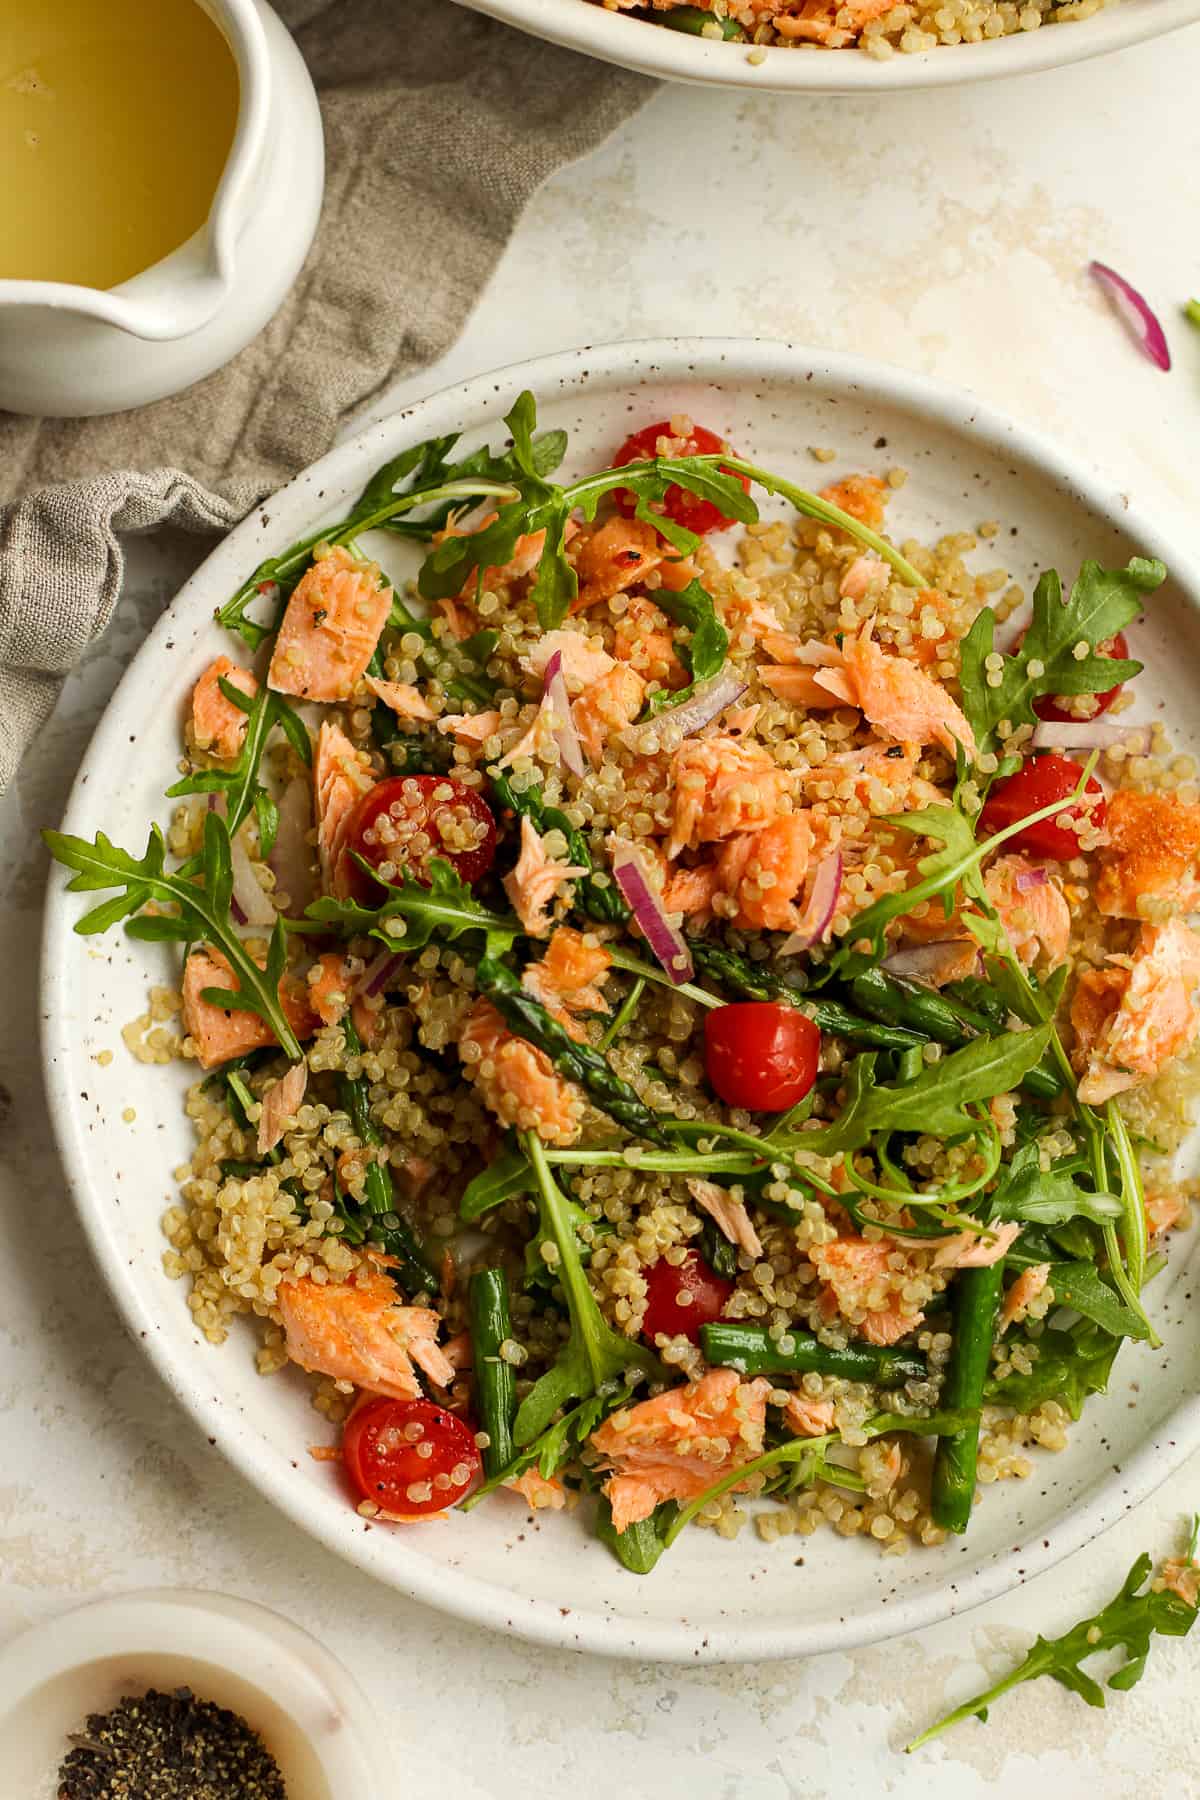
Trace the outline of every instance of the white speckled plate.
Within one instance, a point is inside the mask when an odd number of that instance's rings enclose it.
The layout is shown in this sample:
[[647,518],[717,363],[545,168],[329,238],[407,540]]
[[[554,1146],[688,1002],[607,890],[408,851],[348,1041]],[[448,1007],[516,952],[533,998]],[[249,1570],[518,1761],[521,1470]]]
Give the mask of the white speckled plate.
[[[128,1060],[119,1027],[144,1009],[147,983],[169,977],[168,951],[111,935],[83,941],[70,930],[84,903],[53,872],[44,933],[43,1045],[54,1123],[81,1217],[129,1328],[207,1435],[292,1520],[375,1575],[438,1608],[546,1643],[649,1659],[729,1661],[818,1653],[910,1630],[997,1595],[1088,1541],[1147,1493],[1200,1441],[1200,1310],[1192,1305],[1185,1244],[1150,1292],[1167,1348],[1123,1350],[1108,1398],[1092,1402],[1064,1454],[1039,1456],[1031,1479],[988,1490],[965,1540],[897,1560],[831,1533],[765,1546],[750,1529],[732,1544],[692,1530],[646,1579],[627,1575],[589,1533],[581,1516],[530,1516],[506,1493],[467,1515],[411,1528],[370,1527],[345,1499],[336,1468],[309,1460],[305,1447],[326,1435],[299,1375],[256,1376],[250,1331],[215,1350],[192,1329],[184,1290],[162,1274],[159,1217],[173,1195],[172,1169],[191,1152],[180,1101],[189,1070],[145,1068]],[[180,720],[192,682],[225,642],[211,614],[261,558],[338,514],[380,462],[417,440],[462,428],[469,443],[502,435],[501,416],[522,386],[537,392],[543,424],[570,429],[569,472],[602,463],[632,427],[683,410],[717,429],[758,461],[804,482],[817,476],[807,446],[836,446],[837,462],[819,475],[906,466],[911,477],[891,507],[891,530],[924,537],[997,518],[1003,532],[979,557],[1027,583],[1049,563],[1070,574],[1085,555],[1123,562],[1132,552],[1162,554],[1173,574],[1132,636],[1149,669],[1137,685],[1141,708],[1194,722],[1200,681],[1200,564],[1182,550],[1167,550],[1135,506],[1082,463],[960,393],[882,366],[767,342],[680,340],[564,353],[450,389],[372,428],[301,475],[230,535],[176,598],[122,681],[85,759],[68,807],[65,829],[90,836],[99,828],[139,851],[178,756]],[[116,1059],[103,1069],[93,1059],[108,1048]]]
[[918,54],[897,54],[882,62],[857,50],[835,51],[775,47],[766,49],[763,61],[751,61],[750,46],[695,37],[585,0],[462,0],[463,4],[538,37],[654,77],[686,83],[767,91],[848,95],[951,85],[1048,70],[1118,50],[1200,20],[1200,0],[1119,0],[1091,19],[1049,26],[986,43],[949,46]]

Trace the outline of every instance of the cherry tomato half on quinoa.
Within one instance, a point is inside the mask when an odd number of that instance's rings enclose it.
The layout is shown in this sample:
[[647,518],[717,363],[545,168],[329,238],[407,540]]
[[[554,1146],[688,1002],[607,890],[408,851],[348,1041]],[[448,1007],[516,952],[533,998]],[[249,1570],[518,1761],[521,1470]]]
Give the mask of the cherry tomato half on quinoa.
[[460,1417],[432,1401],[419,1399],[406,1402],[379,1396],[360,1405],[345,1422],[342,1445],[345,1470],[360,1495],[385,1511],[415,1518],[442,1511],[464,1499],[481,1474],[481,1457],[472,1430]]
[[[980,836],[990,836],[1074,792],[1084,772],[1078,763],[1058,755],[1043,755],[1027,760],[1018,772],[993,784],[980,817]],[[1101,785],[1093,776],[1088,781],[1083,805],[1028,827],[1009,840],[1008,848],[1066,861],[1080,853],[1079,836],[1064,822],[1086,814],[1095,828],[1103,827],[1108,809]]]
[[708,1080],[720,1099],[732,1107],[767,1113],[783,1112],[800,1101],[810,1091],[817,1076],[821,1040],[818,1027],[803,1013],[790,1006],[774,1002],[740,1002],[713,1009],[705,1015],[705,1058]]
[[716,1275],[696,1250],[689,1250],[680,1264],[674,1265],[662,1257],[651,1267],[643,1271],[647,1286],[647,1305],[641,1328],[644,1335],[652,1341],[660,1334],[672,1336],[684,1335],[693,1343],[698,1342],[700,1327],[720,1319],[734,1290],[734,1283]]
[[[1043,696],[1034,701],[1034,711],[1042,721],[1075,722],[1097,718],[1110,709],[1123,688],[1123,683],[1099,693],[1075,696]],[[1125,635],[1120,632],[1096,645],[1096,654],[1101,657],[1117,660],[1126,660],[1130,655]],[[1061,698],[1069,703],[1065,707],[1057,704]],[[1081,710],[1071,710],[1072,702],[1079,706]],[[1018,647],[1025,637],[1023,632]]]
[[380,905],[385,892],[354,860],[355,852],[379,871],[384,881],[399,882],[406,873],[419,882],[428,882],[427,865],[432,858],[444,859],[469,887],[479,882],[491,866],[496,850],[496,821],[480,793],[451,777],[416,774],[381,779],[358,800],[346,823],[342,851],[333,875],[336,895],[367,905]]
[[[631,461],[654,458],[658,453],[659,440],[666,437],[675,447],[671,453],[677,456],[714,455],[731,448],[704,426],[694,425],[688,438],[681,443],[672,431],[670,421],[663,421],[644,428],[629,437],[615,455],[612,466],[619,467]],[[729,527],[734,522],[721,513],[714,504],[676,485],[667,488],[662,504],[665,515],[676,523],[700,536]],[[635,513],[635,499],[625,490],[616,490],[615,496],[618,508],[629,517]],[[738,476],[744,491],[749,491],[750,484],[747,478]]]

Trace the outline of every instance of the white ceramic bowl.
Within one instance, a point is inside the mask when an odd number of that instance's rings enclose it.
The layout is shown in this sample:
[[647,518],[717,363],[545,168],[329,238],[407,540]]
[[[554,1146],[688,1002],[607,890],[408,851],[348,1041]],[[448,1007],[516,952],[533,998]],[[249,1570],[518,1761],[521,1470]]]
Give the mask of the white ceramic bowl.
[[1051,69],[1114,51],[1200,20],[1200,0],[1123,0],[1086,21],[1057,25],[983,44],[942,47],[924,54],[897,54],[883,62],[855,50],[834,52],[768,47],[763,61],[751,63],[749,46],[702,39],[606,9],[590,0],[461,0],[467,6],[548,41],[660,79],[722,87],[743,87],[759,91],[847,95],[959,84]]
[[[1150,1293],[1167,1349],[1125,1349],[1107,1399],[1092,1402],[1063,1455],[1040,1457],[1030,1481],[989,1490],[965,1540],[896,1560],[830,1534],[765,1547],[751,1530],[731,1544],[692,1530],[646,1579],[626,1574],[576,1517],[540,1514],[532,1523],[520,1501],[505,1493],[467,1515],[407,1528],[368,1527],[346,1499],[336,1468],[309,1460],[303,1447],[327,1435],[294,1371],[263,1381],[255,1372],[249,1334],[213,1350],[193,1330],[182,1290],[162,1274],[159,1217],[172,1191],[171,1171],[191,1150],[179,1097],[195,1068],[144,1068],[127,1059],[118,1029],[144,1009],[147,982],[169,976],[168,953],[113,934],[84,942],[70,932],[85,897],[66,895],[59,871],[51,879],[44,934],[43,1043],[54,1123],[84,1226],[125,1319],[171,1388],[230,1459],[293,1520],[379,1578],[441,1609],[543,1642],[644,1658],[711,1662],[814,1653],[907,1631],[999,1594],[1097,1535],[1200,1443],[1200,1311],[1187,1304],[1186,1244]],[[1168,551],[1133,505],[1083,464],[962,394],[892,369],[775,343],[679,340],[564,353],[451,388],[375,426],[301,475],[230,535],[178,595],[122,681],[85,759],[67,810],[66,830],[91,836],[98,827],[139,851],[178,757],[180,720],[193,680],[225,642],[211,613],[260,560],[339,512],[381,462],[417,440],[462,428],[468,443],[504,437],[500,417],[523,386],[538,394],[542,423],[571,431],[567,469],[581,472],[606,460],[631,427],[682,411],[708,423],[762,463],[804,481],[902,464],[912,473],[890,509],[893,532],[926,536],[998,518],[1004,532],[979,558],[985,568],[1001,561],[1025,583],[1050,562],[1071,574],[1085,555],[1124,562],[1133,552],[1162,554],[1174,572],[1134,639],[1149,668],[1137,685],[1143,700],[1183,727],[1198,717],[1200,565],[1183,550]],[[837,446],[837,463],[818,469],[805,451],[810,444]],[[92,1058],[109,1047],[117,1060],[101,1071]]]
[[345,1668],[313,1638],[273,1611],[235,1598],[184,1590],[148,1590],[97,1600],[33,1627],[0,1649],[0,1791],[11,1800],[52,1800],[58,1789],[54,1778],[68,1747],[67,1735],[81,1729],[89,1713],[106,1713],[125,1696],[189,1686],[197,1697],[238,1712],[258,1732],[284,1775],[289,1800],[383,1800],[392,1790],[390,1754],[377,1718]]

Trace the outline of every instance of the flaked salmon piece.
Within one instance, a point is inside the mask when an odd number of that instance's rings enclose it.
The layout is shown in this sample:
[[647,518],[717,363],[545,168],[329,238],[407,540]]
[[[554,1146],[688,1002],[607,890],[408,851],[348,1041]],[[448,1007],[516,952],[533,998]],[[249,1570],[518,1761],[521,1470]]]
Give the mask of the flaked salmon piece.
[[752,731],[762,710],[761,704],[756,703],[743,707],[728,708],[721,718],[726,731],[732,734],[745,735]]
[[1030,1305],[1044,1290],[1050,1277],[1050,1264],[1042,1263],[1023,1270],[1007,1291],[999,1315],[999,1331],[1001,1336],[1009,1325],[1021,1321],[1027,1316]]
[[222,693],[219,684],[222,679],[251,698],[258,692],[259,684],[253,673],[221,654],[204,672],[194,687],[191,710],[193,739],[197,749],[204,750],[223,760],[234,760],[240,751],[247,729],[247,715]]
[[740,833],[724,841],[716,866],[721,890],[739,903],[734,923],[742,929],[789,931],[798,927],[801,915],[795,903],[803,888],[815,839],[807,814],[799,811],[780,815],[758,832]]
[[1137,792],[1121,788],[1110,797],[1106,822],[1107,842],[1099,851],[1100,870],[1095,883],[1095,900],[1100,911],[1110,916],[1140,918],[1139,901],[1146,899],[1168,900],[1182,913],[1200,909],[1200,878],[1196,872],[1200,854],[1200,805],[1182,803],[1173,794]]
[[535,937],[545,936],[550,930],[549,907],[557,897],[562,887],[587,873],[583,867],[555,860],[546,853],[544,840],[526,815],[521,820],[520,853],[512,871],[504,877],[502,885],[525,931]]
[[437,728],[441,733],[453,735],[455,742],[470,747],[478,748],[490,737],[498,732],[503,722],[501,713],[496,710],[486,710],[473,715],[463,714],[443,715],[437,722]]
[[1188,1205],[1187,1197],[1177,1191],[1147,1189],[1144,1196],[1144,1211],[1150,1236],[1161,1236],[1176,1226],[1184,1215]]
[[1081,1101],[1097,1105],[1162,1069],[1164,1065],[1190,1048],[1200,1031],[1200,935],[1175,918],[1164,925],[1143,925],[1117,1008],[1102,1027],[1088,1057],[1086,1070],[1078,1090]]
[[840,671],[808,668],[797,664],[763,666],[758,671],[761,681],[781,700],[815,710],[829,710],[854,703],[852,691],[845,677]]
[[561,1146],[572,1144],[579,1135],[585,1103],[578,1087],[558,1076],[544,1052],[508,1031],[503,1020],[489,1000],[477,999],[464,1023],[458,1047],[467,1077],[474,1083],[486,1104],[503,1125],[536,1130],[545,1142]]
[[798,1436],[811,1437],[822,1436],[834,1430],[835,1405],[831,1399],[816,1399],[800,1393],[791,1394],[783,1410],[784,1420]]
[[593,1433],[589,1443],[612,1472],[603,1485],[618,1533],[650,1515],[660,1501],[694,1499],[727,1473],[761,1453],[769,1382],[763,1378],[744,1382],[732,1368],[710,1369],[702,1378],[615,1412]]
[[[975,751],[974,733],[960,707],[940,683],[921,669],[895,655],[886,654],[872,638],[869,623],[856,634],[847,636],[843,644],[843,668],[856,704],[873,727],[902,744],[922,745],[936,741],[953,757],[959,742],[969,754]],[[817,670],[817,681],[827,681],[832,671]]]
[[900,1292],[909,1277],[905,1253],[886,1243],[872,1243],[853,1235],[811,1248],[810,1258],[823,1282],[822,1305],[827,1317],[843,1316],[859,1334],[875,1345],[890,1345],[917,1328],[925,1316],[904,1303]]
[[877,556],[872,554],[856,557],[846,569],[839,585],[839,595],[855,602],[860,601],[873,591],[880,592],[886,587],[889,576],[888,566]]
[[1191,1559],[1176,1558],[1167,1560],[1163,1565],[1155,1584],[1156,1590],[1160,1582],[1162,1588],[1171,1592],[1194,1610],[1200,1602],[1200,1565]]
[[765,632],[761,640],[763,649],[779,664],[804,667],[814,670],[818,668],[840,669],[842,665],[842,652],[838,645],[815,638],[802,639],[793,633],[780,629]]
[[575,727],[589,761],[595,766],[602,762],[609,739],[635,721],[643,706],[646,684],[642,677],[630,664],[618,662],[575,701],[572,708]]
[[1000,856],[989,866],[984,879],[984,887],[1020,960],[1030,966],[1042,953],[1051,965],[1066,961],[1071,931],[1071,909],[1060,885],[1045,868],[1033,864],[1018,854]]
[[782,813],[784,800],[790,796],[794,782],[761,745],[724,735],[705,739],[687,739],[672,758],[673,820],[667,847],[668,858],[673,859],[685,848],[698,848],[702,843],[718,841],[738,833],[759,831]]
[[350,1004],[351,979],[344,958],[336,952],[328,952],[321,955],[308,972],[307,979],[309,1005],[325,1025],[337,1024],[345,1014]]
[[436,715],[416,686],[410,683],[385,681],[366,675],[365,686],[401,720],[407,722],[432,722]]
[[711,916],[713,899],[718,892],[722,891],[717,866],[711,863],[704,863],[690,868],[676,865],[664,885],[662,899],[665,910],[670,913],[681,913],[686,917],[703,920]]
[[532,1511],[548,1509],[559,1510],[565,1507],[567,1498],[566,1488],[556,1477],[544,1478],[536,1468],[530,1468],[506,1484],[521,1496]]
[[[278,1042],[266,1022],[256,1014],[242,1010],[225,1010],[201,997],[203,990],[212,988],[238,992],[240,984],[223,955],[211,950],[195,950],[187,957],[182,980],[182,1020],[186,1034],[194,1041],[201,1068],[212,1069],[253,1050]],[[310,1037],[316,1029],[317,1019],[308,1005],[305,987],[293,977],[285,976],[280,987],[280,1001],[289,1023],[298,1038]]]
[[634,595],[614,625],[614,651],[617,659],[630,665],[648,682],[653,680],[672,690],[685,686],[690,678],[676,652],[669,620],[659,607],[643,595]]
[[262,1098],[256,1145],[259,1156],[265,1156],[278,1144],[300,1107],[307,1087],[308,1065],[302,1060],[291,1065],[282,1077],[266,1090]]
[[607,600],[644,580],[645,576],[660,565],[669,554],[669,545],[649,523],[617,515],[598,527],[585,527],[580,531],[574,561],[580,590],[570,610],[580,611]]
[[1129,982],[1129,968],[1111,965],[1101,969],[1086,969],[1080,974],[1072,997],[1069,1016],[1075,1036],[1075,1058],[1077,1068],[1083,1068],[1116,1013]]
[[[870,528],[877,529],[883,524],[888,490],[885,482],[877,477],[862,475],[851,475],[820,490],[819,497],[836,506]],[[833,0],[807,0],[804,12],[812,19],[828,18],[838,9]],[[883,0],[873,0],[882,13],[889,9]],[[860,5],[871,4],[872,0],[857,0]]]
[[583,934],[571,927],[560,924],[555,930],[543,959],[527,965],[521,984],[545,1005],[562,1007],[570,1014],[589,1012],[607,1013],[611,1009],[598,983],[612,966],[612,954],[605,946],[588,942]]
[[823,763],[799,768],[794,773],[803,794],[816,798],[854,799],[874,816],[946,803],[944,794],[934,784],[915,774],[918,759],[915,746],[869,744],[861,748],[829,755]]
[[932,1260],[932,1267],[942,1269],[966,1269],[991,1267],[1005,1256],[1020,1232],[1022,1226],[1016,1222],[1006,1222],[991,1228],[984,1233],[965,1231],[957,1233],[938,1242]]
[[669,550],[664,559],[659,565],[657,573],[661,586],[671,592],[682,592],[699,574],[697,567],[690,558],[680,557]]
[[349,1283],[318,1283],[308,1276],[280,1283],[277,1300],[285,1331],[285,1347],[289,1358],[307,1371],[350,1383],[369,1392],[403,1400],[418,1398],[423,1391],[412,1366],[415,1362],[438,1386],[447,1386],[455,1373],[436,1342],[441,1317],[432,1309],[400,1305],[395,1284],[381,1272],[360,1273]]
[[561,670],[569,689],[585,689],[608,673],[614,667],[614,659],[599,641],[573,629],[559,629],[545,633],[537,640],[528,655],[520,659],[522,668],[540,679],[553,655],[561,655]]
[[355,558],[344,546],[336,546],[309,567],[291,595],[275,643],[267,678],[270,689],[305,699],[331,704],[348,700],[365,671],[391,611],[392,593],[376,563]]
[[713,1221],[728,1241],[754,1258],[762,1256],[762,1245],[744,1202],[735,1200],[729,1192],[713,1182],[699,1177],[688,1177],[687,1182],[688,1189],[694,1201]]
[[775,635],[784,635],[782,623],[774,607],[764,600],[752,589],[738,588],[725,598],[722,605],[722,619],[732,640],[748,640],[755,644],[763,644]]
[[320,727],[314,764],[314,800],[322,883],[326,893],[334,893],[339,862],[343,854],[346,828],[350,815],[361,796],[375,784],[367,754],[357,749],[339,726],[325,719]]
[[465,601],[448,598],[442,598],[436,602],[436,608],[448,626],[451,636],[459,643],[471,638],[479,628],[478,619]]

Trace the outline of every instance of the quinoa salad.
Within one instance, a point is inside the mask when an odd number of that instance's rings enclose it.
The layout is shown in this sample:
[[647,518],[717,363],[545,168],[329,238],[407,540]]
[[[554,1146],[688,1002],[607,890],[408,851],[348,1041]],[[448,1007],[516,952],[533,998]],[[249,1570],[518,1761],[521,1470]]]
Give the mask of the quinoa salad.
[[653,24],[699,38],[750,45],[752,61],[756,51],[771,47],[834,49],[857,48],[879,60],[966,43],[973,44],[1040,29],[1044,25],[1086,20],[1118,0],[588,0],[610,11],[627,13]]
[[[831,1526],[895,1554],[966,1531],[981,1490],[1061,1448],[1087,1400],[1160,1344],[1143,1299],[1190,1204],[1172,1160],[1190,1124],[1200,1020],[1200,799],[1193,762],[1170,752],[1162,726],[1132,726],[1137,618],[1167,574],[1155,560],[1042,574],[1030,599],[985,557],[999,520],[923,545],[886,535],[902,469],[848,474],[813,493],[682,415],[637,429],[605,467],[563,478],[566,433],[540,430],[527,392],[506,416],[500,446],[464,453],[454,436],[417,445],[379,469],[349,513],[263,563],[217,611],[230,651],[195,671],[168,822],[138,852],[45,832],[74,889],[110,892],[75,927],[179,946],[179,976],[123,1034],[142,1063],[194,1062],[186,1104],[196,1143],[165,1221],[165,1265],[212,1345],[248,1315],[263,1376],[311,1380],[316,1412],[310,1449],[363,1516],[398,1527],[463,1507],[575,1509],[628,1570],[645,1575],[690,1522],[732,1537],[750,1515],[764,1540]],[[419,574],[401,583],[381,567],[403,551]]]

